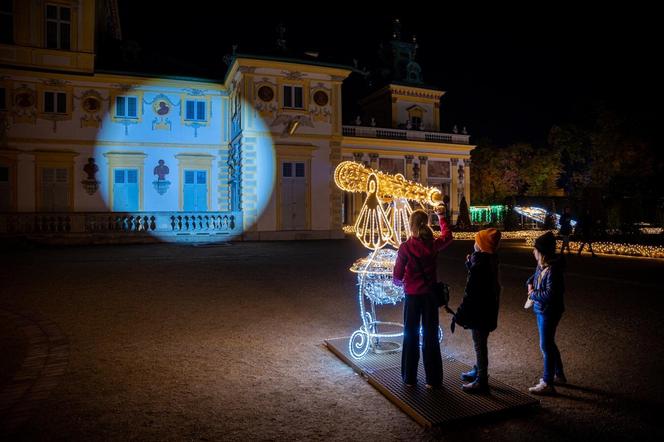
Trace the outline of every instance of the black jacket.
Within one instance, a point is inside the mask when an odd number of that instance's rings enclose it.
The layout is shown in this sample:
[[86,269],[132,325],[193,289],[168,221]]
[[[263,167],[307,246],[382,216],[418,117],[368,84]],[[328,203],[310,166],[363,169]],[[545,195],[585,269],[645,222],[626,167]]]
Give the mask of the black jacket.
[[527,284],[532,284],[534,289],[529,298],[534,301],[534,312],[538,314],[556,315],[564,313],[564,292],[565,290],[563,274],[565,266],[565,260],[560,254],[550,261],[547,267],[542,268],[538,266],[534,274],[528,279]]
[[563,213],[560,217],[560,226],[559,233],[562,235],[571,235],[572,231],[571,222],[571,216],[566,213]]
[[498,279],[498,255],[481,252],[474,252],[466,263],[468,274],[464,297],[456,313],[455,318],[456,323],[466,328],[492,331],[497,328],[497,321],[501,288]]

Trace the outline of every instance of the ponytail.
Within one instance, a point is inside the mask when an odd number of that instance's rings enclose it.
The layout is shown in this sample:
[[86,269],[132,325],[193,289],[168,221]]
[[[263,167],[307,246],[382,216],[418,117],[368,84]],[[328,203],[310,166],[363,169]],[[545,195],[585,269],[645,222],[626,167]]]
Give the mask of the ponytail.
[[411,228],[411,232],[424,241],[429,242],[433,241],[433,231],[429,225],[428,221],[428,217],[427,213],[419,209],[412,212],[409,220]]

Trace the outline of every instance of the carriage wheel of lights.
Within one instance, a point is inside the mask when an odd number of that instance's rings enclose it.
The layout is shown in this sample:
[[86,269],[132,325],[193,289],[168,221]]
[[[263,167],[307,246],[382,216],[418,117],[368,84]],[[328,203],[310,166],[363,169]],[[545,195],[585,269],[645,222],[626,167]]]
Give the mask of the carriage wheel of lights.
[[[393,283],[392,274],[397,255],[396,248],[410,237],[409,219],[413,210],[409,201],[419,204],[423,209],[426,205],[434,207],[442,204],[443,194],[437,189],[407,180],[400,174],[393,175],[370,169],[358,163],[347,161],[339,164],[334,173],[335,184],[342,190],[354,193],[366,192],[367,195],[354,226],[356,236],[366,248],[372,250],[369,255],[355,261],[350,270],[358,276],[358,299],[362,324],[351,336],[349,342],[349,351],[354,358],[359,359],[369,352],[380,353],[398,350],[401,344],[389,340],[403,336],[403,323],[377,320],[377,306],[386,305],[395,305],[404,299],[405,294],[402,287],[397,286]],[[438,337],[442,342],[442,330],[439,326]]]

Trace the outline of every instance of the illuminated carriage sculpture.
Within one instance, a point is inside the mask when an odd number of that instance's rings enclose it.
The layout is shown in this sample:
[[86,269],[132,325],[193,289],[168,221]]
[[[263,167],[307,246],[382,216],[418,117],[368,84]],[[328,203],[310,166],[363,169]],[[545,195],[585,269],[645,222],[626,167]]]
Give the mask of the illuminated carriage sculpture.
[[[412,210],[409,200],[423,206],[441,206],[443,196],[438,189],[429,187],[407,180],[400,174],[393,175],[373,170],[355,162],[347,161],[337,165],[334,177],[336,185],[342,190],[355,193],[366,192],[367,196],[355,223],[355,235],[371,252],[367,257],[357,260],[350,269],[358,277],[358,294],[362,326],[351,335],[349,342],[349,353],[358,360],[370,350],[378,352],[398,349],[398,344],[391,342],[393,346],[387,345],[389,340],[403,336],[403,323],[378,321],[376,305],[395,305],[404,298],[403,288],[392,284],[392,274],[397,254],[393,248],[387,248],[388,245],[396,248],[410,236],[409,218]],[[439,339],[442,339],[442,332],[439,328]]]

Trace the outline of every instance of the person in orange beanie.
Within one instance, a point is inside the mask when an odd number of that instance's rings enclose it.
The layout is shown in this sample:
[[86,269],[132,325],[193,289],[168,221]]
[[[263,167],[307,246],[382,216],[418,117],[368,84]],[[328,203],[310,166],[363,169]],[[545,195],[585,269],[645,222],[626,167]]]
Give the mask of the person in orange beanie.
[[471,393],[485,393],[489,391],[488,376],[488,335],[497,328],[497,320],[501,287],[499,282],[498,267],[499,263],[497,255],[501,234],[497,229],[489,228],[478,232],[475,237],[474,253],[467,257],[466,266],[468,270],[468,274],[464,297],[454,317],[453,322],[471,330],[475,349],[477,363],[472,370],[461,375],[462,380],[466,382],[461,388],[465,391]]

